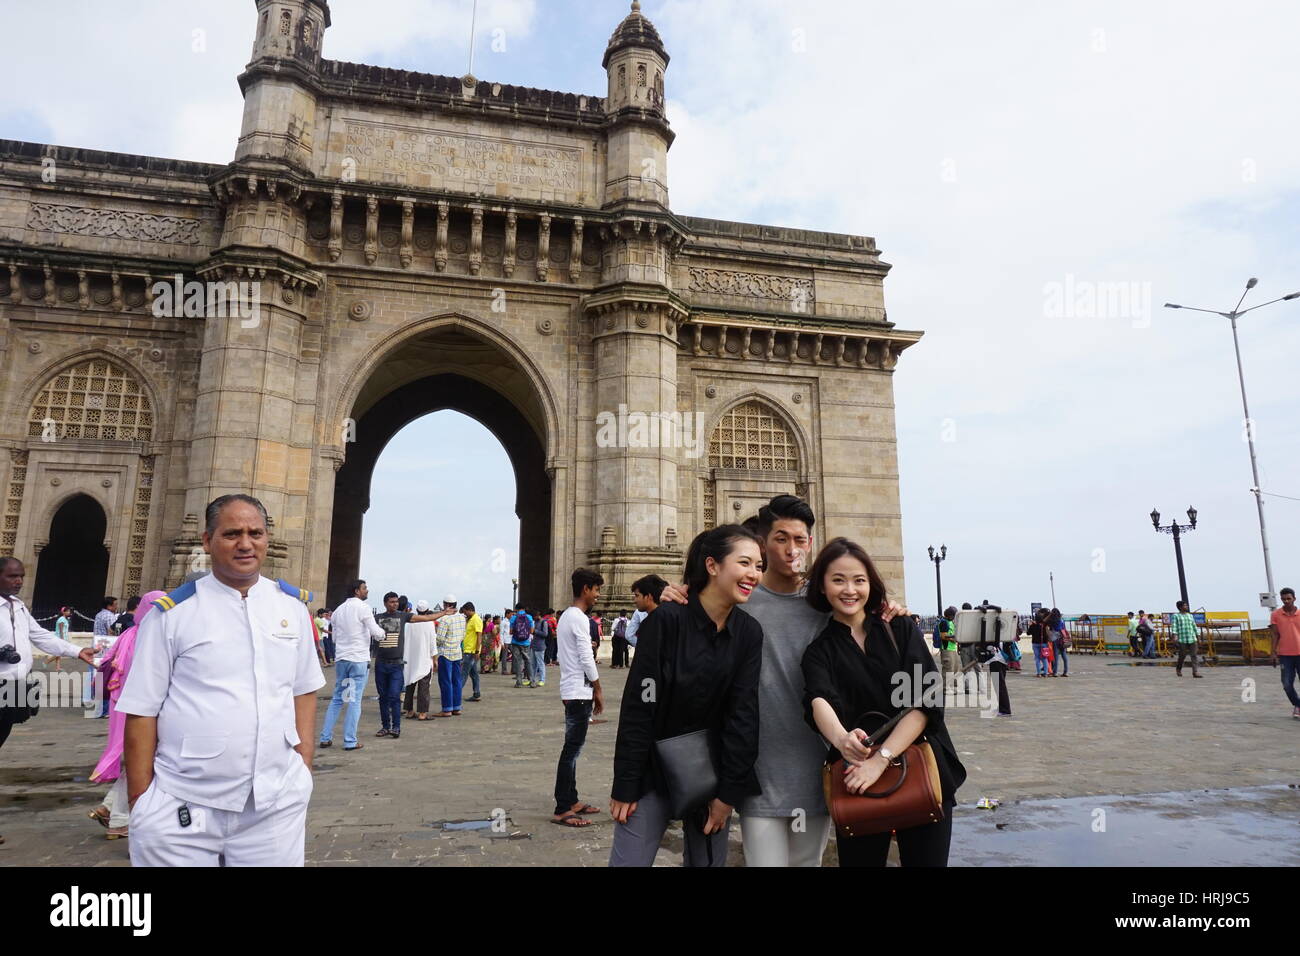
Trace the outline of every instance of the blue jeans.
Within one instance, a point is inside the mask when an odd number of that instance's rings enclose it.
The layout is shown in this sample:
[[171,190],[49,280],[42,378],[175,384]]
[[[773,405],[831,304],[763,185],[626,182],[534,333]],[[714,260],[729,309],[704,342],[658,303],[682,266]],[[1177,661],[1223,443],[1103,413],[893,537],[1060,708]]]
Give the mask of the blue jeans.
[[381,724],[383,728],[400,733],[401,705],[401,698],[404,687],[404,663],[401,659],[391,660],[379,658],[375,662],[375,683],[379,700]]
[[1156,658],[1155,647],[1155,638],[1154,633],[1145,639],[1144,653],[1143,654],[1144,658]]
[[444,713],[460,710],[462,705],[462,693],[463,679],[461,673],[462,661],[449,661],[444,658],[439,658],[438,665],[438,680],[440,693],[441,709]]
[[344,715],[344,746],[349,748],[357,746],[357,730],[361,713],[361,699],[367,680],[369,664],[341,660],[336,663],[336,684],[333,697],[327,710],[320,738],[321,743],[332,742],[334,726],[340,712],[346,704]]
[[1279,655],[1278,659],[1281,667],[1281,679],[1288,699],[1294,707],[1300,707],[1300,697],[1297,693],[1294,686],[1296,680],[1300,675],[1300,655]]
[[463,657],[461,663],[461,685],[462,691],[468,680],[472,678],[473,686],[473,695],[476,699],[481,696],[480,687],[480,656],[477,652],[472,654],[468,654]]
[[591,699],[563,700],[565,715],[565,729],[564,742],[557,766],[555,786],[555,814],[567,813],[579,801],[576,782],[576,763],[586,741],[593,704]]
[[1068,676],[1068,654],[1062,640],[1058,638],[1053,641],[1054,655],[1052,663],[1051,673],[1055,675],[1057,671],[1057,665],[1059,661],[1064,667],[1063,673]]
[[535,637],[530,649],[534,682],[544,683],[546,678],[546,640]]
[[1046,650],[1046,644],[1033,644],[1033,649],[1035,662],[1036,674],[1040,676],[1046,676],[1048,669]]

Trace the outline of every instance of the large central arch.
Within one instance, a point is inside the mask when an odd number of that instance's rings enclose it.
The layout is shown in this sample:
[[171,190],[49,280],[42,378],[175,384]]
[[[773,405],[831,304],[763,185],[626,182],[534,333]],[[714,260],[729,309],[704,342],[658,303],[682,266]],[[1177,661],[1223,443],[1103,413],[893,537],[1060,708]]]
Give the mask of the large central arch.
[[407,424],[434,411],[455,410],[480,422],[501,442],[512,464],[516,485],[516,514],[520,521],[519,561],[520,601],[541,606],[549,600],[551,570],[552,490],[547,470],[548,448],[552,443],[553,407],[537,370],[496,334],[464,316],[452,315],[427,320],[375,348],[355,373],[343,400],[356,431],[335,479],[327,597],[332,606],[345,598],[350,580],[361,577],[360,552],[364,514],[368,510],[374,468],[385,446]]

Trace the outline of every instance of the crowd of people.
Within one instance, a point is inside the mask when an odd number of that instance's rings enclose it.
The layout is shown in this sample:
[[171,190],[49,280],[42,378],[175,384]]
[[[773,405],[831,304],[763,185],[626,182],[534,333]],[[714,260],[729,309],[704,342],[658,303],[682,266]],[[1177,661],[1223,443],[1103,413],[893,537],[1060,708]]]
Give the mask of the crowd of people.
[[[812,555],[813,510],[802,498],[779,494],[744,524],[706,529],[691,542],[679,584],[648,574],[630,587],[635,610],[601,616],[603,576],[580,567],[571,574],[572,603],[560,612],[517,607],[484,616],[449,593],[436,608],[389,591],[379,612],[369,606],[367,583],[357,579],[339,607],[308,612],[309,593],[260,575],[267,548],[267,515],[259,500],[226,494],[207,506],[203,541],[212,569],[171,592],[152,591],[120,610],[109,596],[94,622],[97,650],[68,642],[66,614],[47,632],[17,597],[26,571],[16,558],[0,558],[0,681],[28,680],[33,650],[80,659],[104,678],[109,738],[90,779],[112,786],[91,816],[113,839],[128,835],[135,865],[302,865],[314,748],[331,748],[340,715],[343,751],[358,750],[363,691],[372,672],[379,701],[377,738],[399,739],[403,721],[460,717],[463,701],[482,701],[482,675],[500,672],[520,688],[545,687],[548,668],[556,667],[565,728],[555,776],[552,822],[567,829],[586,829],[603,810],[579,797],[577,766],[591,725],[606,709],[597,659],[602,640],[612,640],[611,669],[629,669],[619,711],[608,813],[614,821],[610,866],[650,866],[671,820],[683,821],[685,866],[725,866],[733,814],[738,812],[746,862],[750,866],[819,866],[833,830],[841,866],[883,866],[893,839],[903,866],[946,866],[957,794],[967,775],[945,724],[943,698],[926,696],[922,680],[899,694],[899,675],[947,677],[970,667],[957,643],[950,607],[927,643],[915,618],[892,601],[870,555],[857,542],[837,536]],[[922,747],[937,782],[928,816],[876,827],[834,819],[825,796],[833,788],[859,797],[901,766]],[[1295,717],[1300,717],[1300,615],[1289,587],[1274,617],[1274,652]],[[1069,676],[1068,636],[1058,609],[1042,609],[1029,626],[1037,677]],[[1171,629],[1179,645],[1177,675],[1188,656],[1198,678],[1195,620],[1181,601]],[[980,649],[975,660],[1003,679],[1019,664],[1014,640]],[[8,696],[0,710],[0,746],[29,715]],[[334,691],[321,727],[315,718],[326,667],[335,668]],[[1134,654],[1150,652],[1150,624],[1140,611],[1132,629]],[[436,674],[439,711],[429,708]],[[998,712],[1011,714],[1003,688]]]

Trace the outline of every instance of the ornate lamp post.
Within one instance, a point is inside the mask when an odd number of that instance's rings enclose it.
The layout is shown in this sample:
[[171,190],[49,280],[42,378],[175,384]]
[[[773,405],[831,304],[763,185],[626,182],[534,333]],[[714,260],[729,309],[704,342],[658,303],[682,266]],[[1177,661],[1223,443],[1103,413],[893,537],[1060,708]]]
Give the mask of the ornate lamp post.
[[1162,533],[1169,533],[1173,535],[1180,588],[1181,599],[1190,611],[1191,605],[1189,600],[1180,541],[1180,535],[1197,527],[1197,510],[1193,507],[1188,507],[1187,514],[1191,524],[1181,525],[1176,522],[1164,526],[1160,525],[1160,513],[1154,508],[1150,515],[1155,531]]
[[517,600],[518,578],[512,578],[512,596],[511,607],[512,609],[517,606]]
[[941,584],[940,565],[942,561],[946,559],[946,545],[942,545],[938,552],[931,546],[928,549],[930,560],[934,562],[936,569],[936,591],[938,606],[938,616],[942,618],[944,611],[941,593]]

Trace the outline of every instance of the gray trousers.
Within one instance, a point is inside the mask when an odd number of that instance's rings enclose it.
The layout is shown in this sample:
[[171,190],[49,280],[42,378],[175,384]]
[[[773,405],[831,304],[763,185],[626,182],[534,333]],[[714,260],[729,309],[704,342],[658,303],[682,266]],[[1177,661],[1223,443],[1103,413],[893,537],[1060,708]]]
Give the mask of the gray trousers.
[[1190,657],[1192,669],[1194,675],[1198,673],[1199,640],[1196,642],[1184,643],[1180,641],[1177,645],[1177,650],[1176,673],[1181,674],[1185,658]]
[[[616,823],[609,863],[610,867],[651,867],[670,820],[667,800],[652,791],[641,798],[626,824]],[[684,821],[684,867],[724,867],[726,863],[730,825],[729,819],[724,829],[706,837],[700,828]],[[709,848],[712,844],[712,863],[709,862]]]

